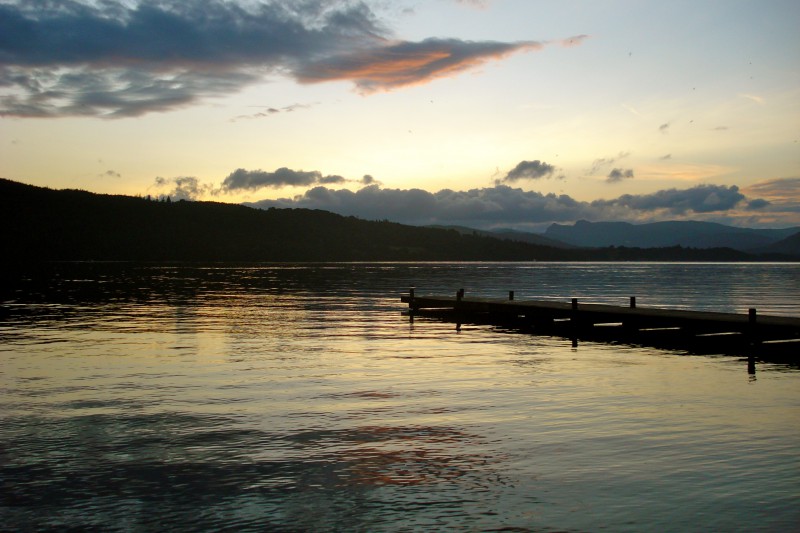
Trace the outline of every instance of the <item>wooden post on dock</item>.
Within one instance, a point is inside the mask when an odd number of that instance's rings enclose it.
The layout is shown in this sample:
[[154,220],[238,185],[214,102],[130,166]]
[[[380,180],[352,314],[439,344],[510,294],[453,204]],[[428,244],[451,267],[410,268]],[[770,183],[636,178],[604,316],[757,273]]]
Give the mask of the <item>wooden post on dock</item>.
[[755,360],[755,355],[756,347],[759,342],[757,331],[757,312],[756,308],[749,308],[748,313],[748,339],[749,343],[748,364],[748,374],[755,375],[756,371]]
[[456,298],[459,302],[463,299],[465,290],[462,288],[457,291]]
[[408,312],[410,322],[414,322],[414,313],[418,310],[417,306],[415,302],[415,287],[411,286],[409,289],[409,299],[408,303],[409,313]]
[[757,328],[757,308],[750,308],[748,311],[748,339],[751,345],[755,345],[759,343],[758,333]]
[[571,303],[571,310],[569,325],[571,332],[571,342],[573,348],[577,348],[578,344],[578,335],[579,331],[578,316],[578,298],[572,298]]
[[631,296],[630,299],[630,308],[636,308],[636,298],[635,296]]
[[514,291],[509,291],[509,298],[508,296],[509,301],[513,301],[514,299]]

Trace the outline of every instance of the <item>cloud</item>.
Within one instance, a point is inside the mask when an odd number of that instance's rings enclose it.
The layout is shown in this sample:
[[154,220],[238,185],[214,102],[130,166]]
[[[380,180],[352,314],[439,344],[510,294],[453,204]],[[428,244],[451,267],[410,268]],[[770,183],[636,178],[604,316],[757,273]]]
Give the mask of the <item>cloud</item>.
[[605,167],[614,164],[617,160],[625,158],[629,156],[631,152],[626,152],[620,151],[617,156],[613,157],[599,158],[594,160],[590,169],[589,174],[596,174]]
[[624,195],[614,200],[597,200],[591,203],[597,206],[623,207],[638,211],[645,211],[664,210],[673,214],[704,213],[728,211],[734,208],[746,199],[737,186],[701,185],[687,189],[676,189],[662,190],[651,194],[641,195]]
[[506,174],[506,176],[499,180],[498,183],[510,183],[525,179],[538,179],[551,177],[557,168],[539,160],[522,161],[513,169]]
[[283,167],[271,172],[260,170],[248,170],[241,168],[235,170],[224,179],[219,189],[213,190],[213,194],[230,193],[245,191],[253,191],[264,188],[270,188],[277,189],[285,187],[309,187],[319,185],[339,185],[347,183],[356,183],[362,185],[377,185],[381,184],[372,175],[365,175],[360,179],[354,180],[338,175],[324,175],[318,171],[311,171],[295,170]]
[[665,123],[659,126],[659,131],[664,134],[665,134],[668,132],[670,125],[670,123]]
[[12,116],[28,118],[42,118],[68,116],[95,116],[107,118],[118,118],[139,116],[149,112],[174,110],[196,102],[201,96],[216,96],[230,93],[255,80],[253,76],[243,73],[230,72],[228,77],[222,77],[216,74],[185,70],[154,74],[137,69],[105,68],[100,72],[84,65],[74,66],[67,69],[56,66],[52,69],[8,67],[4,69],[0,64],[0,87],[13,87],[13,92],[0,94],[0,116]]
[[581,45],[585,40],[589,38],[589,35],[583,34],[560,40],[559,43],[561,46],[569,48]]
[[553,219],[565,220],[564,216],[558,213],[571,210],[576,202],[568,197],[528,192],[502,185],[491,188],[456,191],[448,189],[433,193],[419,189],[383,189],[376,185],[370,185],[355,192],[347,190],[334,190],[323,187],[316,187],[292,199],[266,200],[249,204],[255,207],[301,207],[328,210],[345,215],[351,215],[369,219],[386,219],[413,224],[433,224],[438,223],[479,225],[504,224],[519,222],[541,222]]
[[283,167],[271,172],[256,170],[250,171],[240,168],[231,173],[222,181],[221,192],[231,192],[241,190],[257,190],[263,188],[281,188],[287,186],[309,186],[317,184],[338,184],[347,181],[343,177],[336,175],[323,176],[319,171],[298,171]]
[[766,200],[762,199],[756,199],[748,202],[747,205],[747,209],[752,210],[761,210],[769,206],[770,202]]
[[297,207],[328,210],[344,215],[376,220],[385,219],[410,224],[440,224],[461,225],[478,228],[510,227],[525,230],[535,230],[553,222],[573,222],[579,219],[645,221],[674,218],[678,215],[691,215],[696,218],[738,215],[741,209],[753,208],[765,205],[758,198],[748,199],[735,187],[704,185],[682,190],[671,189],[645,195],[624,195],[612,200],[579,201],[567,195],[544,194],[499,184],[493,187],[458,191],[448,189],[430,192],[419,189],[384,189],[377,185],[369,185],[357,191],[329,189],[323,186],[317,186],[296,197],[262,201],[246,204],[255,207]]
[[[792,177],[790,178],[783,178],[766,180],[758,182],[747,187],[746,190],[747,194],[755,196],[762,196],[768,201],[768,205],[763,205],[757,201],[751,208],[755,208],[772,212],[789,212],[800,213],[800,177]],[[796,221],[792,224],[800,224]]]
[[519,51],[542,49],[544,44],[532,41],[509,43],[488,41],[478,42],[447,39],[430,38],[420,42],[387,42],[382,45],[326,58],[306,64],[295,72],[297,80],[302,83],[348,80],[353,82],[361,93],[367,94],[378,91],[385,91],[401,87],[426,83],[439,78],[451,76],[489,61],[499,59]]
[[761,181],[747,187],[747,191],[751,193],[766,196],[770,198],[783,199],[787,200],[800,198],[800,177],[785,178],[773,179]]
[[107,170],[107,171],[100,175],[104,176],[116,178],[120,178],[121,174],[113,170]]
[[624,179],[634,178],[634,173],[632,169],[625,169],[613,168],[606,178],[606,182],[613,183],[618,182]]
[[323,184],[342,184],[348,181],[345,178],[339,175],[329,175],[327,176],[320,176],[317,181],[318,183]]
[[625,104],[621,104],[623,108],[630,112],[631,113],[639,117],[644,117],[644,115],[635,108],[629,105]]
[[740,97],[747,99],[759,105],[764,105],[766,100],[762,97],[757,95],[745,94],[739,94]]
[[202,184],[196,177],[176,177],[170,178],[156,177],[154,186],[158,189],[170,189],[164,195],[176,200],[197,200],[211,192],[211,186]]
[[668,160],[672,159],[672,154],[667,154],[659,158],[661,160]]
[[479,9],[484,9],[488,8],[490,4],[493,0],[455,0],[456,3]]
[[[363,94],[432,81],[517,52],[541,49],[544,44],[533,41],[511,43],[452,39],[428,39],[416,43],[391,39],[390,32],[365,2],[312,0],[302,2],[201,0],[77,1],[16,1],[0,3],[0,116],[33,117],[87,116],[109,118],[129,117],[183,108],[206,98],[229,95],[268,76],[285,76],[304,84],[340,80],[352,82]],[[287,108],[267,108],[259,118]]]
[[257,119],[269,117],[277,114],[294,112],[299,109],[308,109],[317,104],[300,104],[299,103],[277,108],[269,106],[263,106],[263,110],[255,113],[239,115],[230,120],[235,123],[237,120],[248,119]]

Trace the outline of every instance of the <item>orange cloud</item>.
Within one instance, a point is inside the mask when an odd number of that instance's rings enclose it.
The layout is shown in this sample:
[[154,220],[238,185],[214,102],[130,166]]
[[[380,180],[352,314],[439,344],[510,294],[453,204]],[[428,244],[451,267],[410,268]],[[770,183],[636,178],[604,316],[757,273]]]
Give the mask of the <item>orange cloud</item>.
[[590,37],[588,36],[590,35],[583,34],[575,36],[560,40],[559,44],[564,47],[574,47],[583,44],[583,41]]
[[762,196],[777,204],[790,204],[796,206],[800,205],[800,178],[795,177],[791,178],[784,178],[763,180],[743,188],[749,195],[754,195]]
[[399,42],[346,55],[331,58],[308,65],[295,74],[300,83],[313,83],[342,80],[351,80],[361,92],[368,93],[411,85],[423,84],[439,78],[451,76],[492,60],[496,60],[518,52],[542,49],[543,43],[530,41],[513,43],[464,41],[453,39],[429,39],[419,42]]

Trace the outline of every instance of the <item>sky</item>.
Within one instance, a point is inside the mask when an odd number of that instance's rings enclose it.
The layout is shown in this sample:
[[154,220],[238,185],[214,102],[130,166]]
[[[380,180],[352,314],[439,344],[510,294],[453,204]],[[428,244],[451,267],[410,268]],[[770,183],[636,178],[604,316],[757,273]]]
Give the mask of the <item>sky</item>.
[[503,228],[540,232],[552,223],[611,220],[641,223],[662,220],[703,220],[748,227],[800,227],[800,3],[795,0],[371,0],[178,0],[0,0],[0,177],[49,188],[235,203],[264,207],[301,207],[413,224],[463,225],[482,229]]

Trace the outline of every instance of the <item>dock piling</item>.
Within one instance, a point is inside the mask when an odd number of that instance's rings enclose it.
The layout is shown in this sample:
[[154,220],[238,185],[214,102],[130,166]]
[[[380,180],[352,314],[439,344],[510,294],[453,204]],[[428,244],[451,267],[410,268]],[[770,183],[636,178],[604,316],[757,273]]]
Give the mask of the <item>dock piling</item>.
[[629,307],[633,309],[636,308],[636,298],[635,296],[631,296],[630,299],[630,303]]
[[760,341],[758,333],[757,316],[757,308],[748,308],[748,323],[747,334],[750,345],[753,346],[759,345]]
[[413,313],[417,311],[418,307],[415,300],[415,287],[412,285],[409,289],[409,296],[408,301],[409,315],[411,320],[413,321]]
[[508,296],[509,301],[513,301],[514,299],[514,291],[512,290],[513,291],[509,291],[509,298]]

